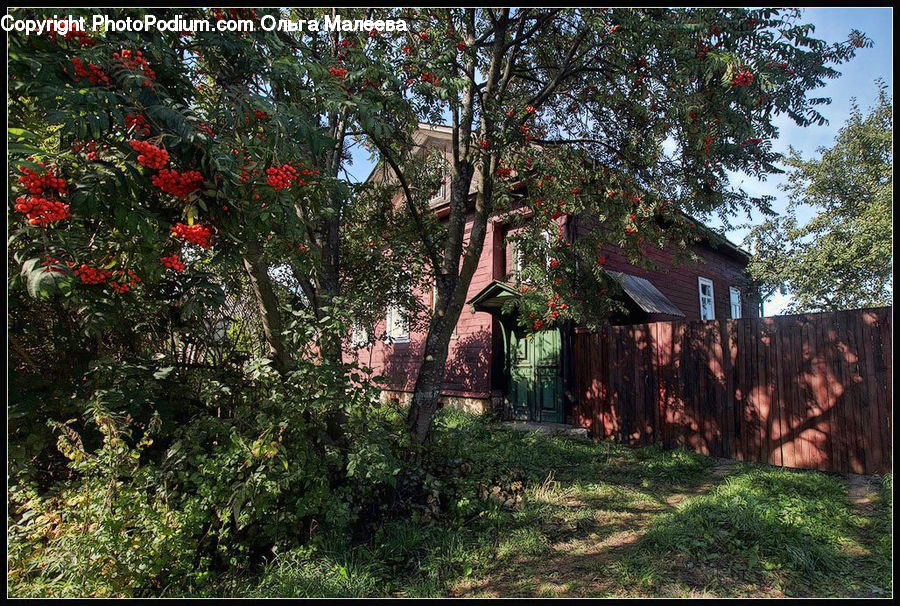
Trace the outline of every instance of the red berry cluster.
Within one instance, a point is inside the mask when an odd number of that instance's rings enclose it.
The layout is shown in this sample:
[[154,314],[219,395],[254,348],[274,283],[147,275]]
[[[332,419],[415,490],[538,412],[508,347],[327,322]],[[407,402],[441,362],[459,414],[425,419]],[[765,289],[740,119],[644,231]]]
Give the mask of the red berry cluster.
[[36,226],[45,227],[52,223],[69,218],[71,214],[69,205],[60,201],[50,198],[46,194],[63,195],[67,193],[67,185],[64,179],[57,177],[53,167],[48,167],[43,175],[23,166],[18,166],[21,174],[18,180],[30,195],[17,197],[15,207],[16,211],[25,214],[30,224]]
[[204,121],[200,121],[198,125],[199,129],[206,134],[211,138],[215,138],[215,133],[211,127]]
[[73,142],[72,146],[72,150],[77,153],[81,153],[84,152],[88,160],[92,161],[96,160],[99,156],[98,148],[95,141],[89,141],[85,143],[79,142]]
[[260,121],[267,121],[269,118],[268,114],[264,111],[256,109],[253,109],[252,111],[255,117]]
[[143,82],[143,86],[151,87],[156,78],[155,70],[151,69],[149,63],[143,56],[141,51],[134,52],[129,49],[123,49],[120,51],[114,52],[112,56],[114,62],[118,64],[123,68],[135,72],[139,72],[148,79]]
[[762,138],[747,138],[741,143],[742,147],[745,146],[750,145],[757,146],[762,142]]
[[126,272],[118,271],[115,280],[111,280],[110,285],[116,293],[122,293],[127,292],[138,285],[142,281],[133,270],[129,270]]
[[281,166],[270,167],[266,172],[268,176],[267,179],[268,184],[275,190],[281,190],[290,187],[299,177],[298,171],[290,164],[285,164]]
[[150,126],[146,117],[142,114],[133,115],[129,112],[125,117],[126,126],[129,130],[134,128],[135,133],[139,133],[145,136],[149,136],[151,132]]
[[734,76],[731,83],[733,87],[738,88],[742,88],[747,87],[751,85],[754,79],[754,77],[752,73],[748,71],[743,71]]
[[71,60],[75,73],[74,78],[77,83],[81,78],[85,78],[95,85],[102,83],[109,86],[110,82],[108,77],[99,66],[90,62],[86,63],[78,57],[73,57]]
[[29,223],[36,226],[45,227],[50,224],[71,217],[69,204],[58,201],[42,198],[37,196],[21,197],[16,198],[15,210],[26,215]]
[[434,86],[438,86],[440,82],[440,78],[430,72],[426,71],[421,74],[421,81],[433,84]]
[[179,223],[171,228],[172,235],[193,244],[195,244],[203,248],[210,248],[212,245],[212,235],[210,229],[199,224],[193,225],[187,225]]
[[112,273],[110,271],[102,269],[94,268],[86,264],[83,264],[74,270],[74,274],[85,284],[102,284],[107,282],[112,277]]
[[[74,41],[77,46],[82,47],[95,45],[96,41],[89,36],[86,32],[75,26],[69,28],[63,37],[65,40]],[[48,35],[51,41],[56,42],[58,35],[58,21],[53,19],[47,19],[47,27]]]
[[153,145],[147,142],[139,140],[132,140],[128,143],[139,154],[137,158],[139,164],[150,169],[160,169],[167,164],[169,157],[168,152],[164,149]]
[[187,198],[190,194],[200,187],[204,180],[202,174],[194,170],[181,173],[175,170],[165,169],[161,169],[158,175],[152,177],[152,183],[161,189],[183,200]]
[[49,255],[47,255],[42,265],[45,268],[43,273],[52,273],[65,274],[63,267],[68,266],[71,270],[74,266],[74,262],[70,261],[64,262]]
[[331,67],[329,70],[330,75],[334,76],[342,80],[347,76],[348,70],[344,68],[338,67]]
[[[67,186],[65,180],[56,176],[54,167],[46,168],[46,173],[42,175],[24,166],[19,166],[19,171],[23,174],[17,179],[31,195],[43,195],[47,190],[51,190],[61,195],[67,193]],[[44,166],[43,162],[38,164]]]
[[183,272],[186,268],[186,265],[182,262],[177,253],[174,253],[169,256],[160,258],[159,260],[162,265],[179,273]]

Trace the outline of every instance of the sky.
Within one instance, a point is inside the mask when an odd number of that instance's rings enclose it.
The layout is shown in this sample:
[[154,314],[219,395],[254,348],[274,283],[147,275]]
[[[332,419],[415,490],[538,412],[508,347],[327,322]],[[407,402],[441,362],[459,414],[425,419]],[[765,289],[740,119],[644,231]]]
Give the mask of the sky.
[[[877,102],[878,90],[875,81],[880,78],[887,84],[889,93],[893,95],[892,44],[893,9],[888,8],[803,8],[803,21],[811,23],[816,27],[812,36],[830,43],[844,41],[852,29],[858,29],[874,41],[874,47],[859,49],[855,58],[837,68],[843,74],[821,88],[811,92],[810,96],[831,98],[831,104],[817,108],[829,122],[821,126],[800,127],[784,115],[775,120],[779,129],[779,137],[772,142],[776,151],[786,154],[790,145],[807,158],[816,156],[818,147],[831,147],[838,132],[849,116],[854,97],[864,113]],[[787,206],[786,194],[777,187],[785,180],[783,175],[772,175],[764,181],[742,177],[733,177],[732,184],[743,188],[753,195],[771,195],[776,198],[772,209],[781,213]],[[352,178],[364,180],[371,171],[372,163],[366,154],[358,148],[353,151],[353,166],[349,172]],[[764,315],[777,315],[791,302],[789,296],[775,295],[765,303]],[[725,233],[734,242],[740,245],[748,229],[734,229]],[[747,223],[747,217],[735,217],[732,224]],[[761,217],[757,215],[750,218],[750,222],[761,222]],[[800,220],[805,218],[801,212]]]

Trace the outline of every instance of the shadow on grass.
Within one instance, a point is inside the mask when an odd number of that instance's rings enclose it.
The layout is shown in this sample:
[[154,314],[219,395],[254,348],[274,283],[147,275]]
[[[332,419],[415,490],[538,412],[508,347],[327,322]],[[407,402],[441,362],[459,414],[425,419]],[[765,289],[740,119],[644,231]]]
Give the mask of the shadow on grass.
[[[712,485],[712,459],[682,451],[668,451],[655,447],[637,449],[607,442],[600,443],[515,431],[471,416],[442,413],[430,452],[429,468],[440,491],[442,517],[429,520],[410,518],[388,521],[365,544],[329,543],[279,556],[254,583],[256,596],[466,596],[841,595],[884,595],[891,591],[890,510],[883,497],[865,516],[853,512],[844,482],[836,476],[742,465],[734,467],[723,483]],[[482,497],[486,486],[524,485],[520,500],[512,507]]]
[[675,511],[656,518],[645,535],[618,567],[624,579],[637,580],[658,591],[674,577],[690,590],[700,588],[717,595],[752,594],[762,590],[794,596],[865,596],[884,595],[890,592],[890,554],[874,553],[871,538],[860,535],[860,525],[869,522],[854,515],[848,499],[846,483],[837,477],[816,472],[801,472],[753,466],[741,466],[709,494],[696,497]]

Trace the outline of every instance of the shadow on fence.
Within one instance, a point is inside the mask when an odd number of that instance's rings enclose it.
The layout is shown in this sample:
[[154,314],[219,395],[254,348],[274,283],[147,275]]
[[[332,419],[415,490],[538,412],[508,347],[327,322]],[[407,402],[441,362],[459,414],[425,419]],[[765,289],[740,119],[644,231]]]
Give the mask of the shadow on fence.
[[667,322],[630,326],[608,326],[598,333],[577,332],[574,343],[575,378],[578,400],[574,415],[577,425],[588,428],[594,436],[638,445],[662,441],[667,446],[681,446],[704,454],[790,467],[859,473],[886,473],[892,469],[892,358],[891,341],[892,307],[827,313],[705,322]]

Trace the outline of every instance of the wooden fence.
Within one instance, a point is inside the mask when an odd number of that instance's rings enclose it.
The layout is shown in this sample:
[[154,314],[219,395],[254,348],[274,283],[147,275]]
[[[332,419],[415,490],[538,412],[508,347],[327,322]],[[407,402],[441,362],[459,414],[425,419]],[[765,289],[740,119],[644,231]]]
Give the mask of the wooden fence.
[[702,322],[670,322],[605,328],[599,333],[576,332],[574,343],[574,374],[578,400],[573,414],[577,425],[588,428],[593,436],[640,444],[662,441],[667,447],[682,446],[704,454],[789,467],[860,473],[886,473],[892,469],[892,307],[828,313]]

